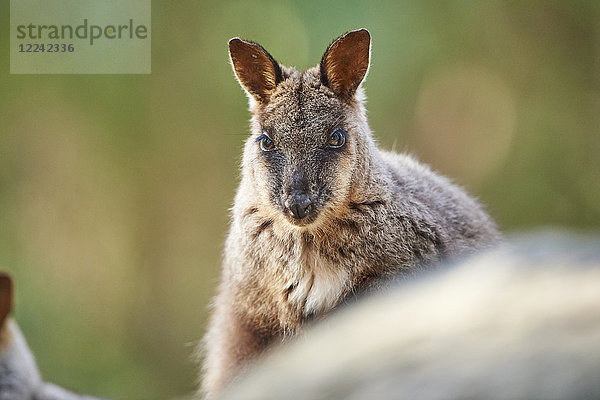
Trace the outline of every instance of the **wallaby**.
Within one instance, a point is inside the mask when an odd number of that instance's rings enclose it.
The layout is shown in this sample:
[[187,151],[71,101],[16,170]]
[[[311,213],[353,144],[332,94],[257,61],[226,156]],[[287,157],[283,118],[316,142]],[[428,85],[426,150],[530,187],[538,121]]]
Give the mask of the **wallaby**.
[[11,277],[4,273],[0,273],[0,400],[100,400],[92,397],[75,394],[52,384],[43,382],[34,358],[17,324],[10,316],[13,300],[13,286]]
[[222,275],[204,344],[203,391],[212,398],[251,361],[271,346],[295,334],[311,319],[324,316],[352,296],[378,288],[386,279],[405,276],[444,258],[463,255],[495,245],[501,237],[494,223],[478,203],[461,189],[409,156],[378,150],[367,122],[361,84],[367,73],[370,61],[370,33],[361,28],[341,36],[330,45],[317,66],[303,72],[281,65],[259,44],[236,38],[229,40],[229,54],[235,75],[248,95],[251,114],[251,133],[244,146],[240,183],[232,211],[232,220],[224,252]]

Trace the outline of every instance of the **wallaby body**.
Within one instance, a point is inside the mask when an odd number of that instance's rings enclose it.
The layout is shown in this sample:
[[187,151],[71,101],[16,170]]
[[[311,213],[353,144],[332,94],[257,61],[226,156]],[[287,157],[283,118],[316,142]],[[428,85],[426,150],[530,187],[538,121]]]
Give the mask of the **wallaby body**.
[[268,346],[296,333],[308,320],[325,315],[350,296],[376,287],[388,278],[406,275],[443,258],[462,255],[491,246],[501,238],[493,222],[476,201],[445,179],[410,157],[381,151],[376,147],[366,120],[361,83],[367,73],[370,53],[370,35],[365,29],[341,36],[328,48],[319,65],[304,72],[279,65],[261,46],[235,38],[228,44],[235,74],[249,95],[251,113],[251,135],[245,145],[242,166],[242,177],[233,208],[231,226],[224,253],[223,271],[208,332],[204,342],[206,354],[203,388],[209,397],[215,394],[241,370],[246,363],[264,351]]

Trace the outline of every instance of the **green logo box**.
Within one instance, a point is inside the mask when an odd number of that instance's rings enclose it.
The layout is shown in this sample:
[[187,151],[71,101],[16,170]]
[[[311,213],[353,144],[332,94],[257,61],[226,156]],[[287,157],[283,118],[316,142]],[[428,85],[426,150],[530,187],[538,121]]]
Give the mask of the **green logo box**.
[[151,74],[151,0],[10,0],[10,74]]

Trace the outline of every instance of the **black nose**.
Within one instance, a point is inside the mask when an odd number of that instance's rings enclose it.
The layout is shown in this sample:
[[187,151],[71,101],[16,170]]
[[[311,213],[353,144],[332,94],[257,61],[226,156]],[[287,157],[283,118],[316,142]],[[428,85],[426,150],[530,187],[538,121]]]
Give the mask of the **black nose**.
[[291,196],[290,197],[286,203],[287,203],[288,208],[292,214],[296,219],[303,219],[309,213],[311,205],[312,204],[310,199],[307,195],[303,194],[299,194]]

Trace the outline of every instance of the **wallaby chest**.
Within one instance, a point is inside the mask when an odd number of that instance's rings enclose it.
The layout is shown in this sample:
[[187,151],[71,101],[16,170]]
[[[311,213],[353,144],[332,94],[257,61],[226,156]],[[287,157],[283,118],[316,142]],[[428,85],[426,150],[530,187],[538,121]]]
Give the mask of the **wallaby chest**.
[[349,270],[336,263],[336,257],[332,256],[331,251],[342,244],[334,243],[324,244],[305,232],[285,230],[279,231],[275,223],[267,223],[250,220],[243,224],[239,233],[233,239],[242,248],[243,260],[238,260],[238,265],[244,265],[244,270],[239,275],[237,302],[254,321],[266,329],[270,325],[270,330],[285,334],[295,332],[304,321],[314,316],[330,311],[349,290],[352,278]]

